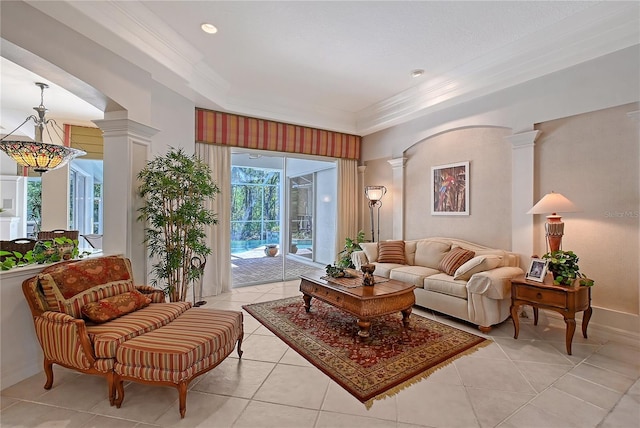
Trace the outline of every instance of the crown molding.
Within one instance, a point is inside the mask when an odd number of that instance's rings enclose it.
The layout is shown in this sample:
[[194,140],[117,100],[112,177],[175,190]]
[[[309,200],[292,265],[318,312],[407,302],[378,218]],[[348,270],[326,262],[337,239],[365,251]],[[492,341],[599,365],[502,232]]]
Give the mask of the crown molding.
[[638,45],[640,38],[640,22],[637,2],[602,2],[548,28],[542,37],[537,32],[454,69],[440,74],[422,84],[397,94],[355,113],[306,105],[274,104],[272,100],[251,100],[231,97],[231,85],[203,61],[203,55],[179,34],[168,27],[142,3],[106,0],[98,2],[27,2],[32,6],[49,15],[90,39],[150,72],[154,79],[204,108],[214,108],[237,113],[360,135],[367,135],[525,82],[634,45]]
[[637,5],[633,2],[618,3],[614,6],[608,1],[587,9],[580,14],[570,27],[564,21],[547,30],[544,40],[540,40],[540,34],[535,34],[504,47],[444,74],[448,78],[442,79],[440,75],[430,81],[388,98],[357,113],[357,133],[366,135],[463,102],[522,83],[631,46],[637,45],[640,39],[640,22]]

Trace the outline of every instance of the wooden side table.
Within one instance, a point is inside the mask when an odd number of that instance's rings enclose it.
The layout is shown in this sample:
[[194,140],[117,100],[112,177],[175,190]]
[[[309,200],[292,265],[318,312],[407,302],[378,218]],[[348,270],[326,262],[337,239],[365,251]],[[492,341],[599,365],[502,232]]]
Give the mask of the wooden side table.
[[566,347],[568,355],[572,354],[571,349],[572,341],[575,330],[575,312],[584,311],[582,323],[582,331],[584,338],[587,338],[587,327],[592,314],[591,301],[591,287],[581,286],[577,280],[572,286],[554,286],[552,275],[548,274],[543,283],[526,280],[524,275],[511,280],[511,287],[512,301],[510,310],[515,330],[514,339],[518,339],[519,329],[518,309],[522,305],[529,305],[533,307],[534,317],[534,325],[538,324],[538,308],[553,310],[563,315],[566,326]]

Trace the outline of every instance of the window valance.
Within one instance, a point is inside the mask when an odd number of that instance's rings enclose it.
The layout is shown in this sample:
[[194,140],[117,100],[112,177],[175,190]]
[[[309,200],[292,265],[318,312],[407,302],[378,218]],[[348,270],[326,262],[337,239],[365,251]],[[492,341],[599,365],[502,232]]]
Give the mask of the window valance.
[[225,145],[245,148],[304,154],[359,160],[360,152],[361,137],[359,136],[260,119],[196,108],[196,142]]

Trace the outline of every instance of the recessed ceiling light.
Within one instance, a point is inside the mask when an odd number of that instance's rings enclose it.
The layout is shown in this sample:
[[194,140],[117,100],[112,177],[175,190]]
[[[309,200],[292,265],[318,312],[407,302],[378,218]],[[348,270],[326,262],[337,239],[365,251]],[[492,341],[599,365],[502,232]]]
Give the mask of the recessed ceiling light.
[[411,72],[411,77],[416,78],[421,76],[424,74],[424,70],[422,69],[416,69]]
[[209,34],[213,34],[217,33],[218,29],[212,24],[208,23],[204,23],[201,25],[201,29],[205,32]]

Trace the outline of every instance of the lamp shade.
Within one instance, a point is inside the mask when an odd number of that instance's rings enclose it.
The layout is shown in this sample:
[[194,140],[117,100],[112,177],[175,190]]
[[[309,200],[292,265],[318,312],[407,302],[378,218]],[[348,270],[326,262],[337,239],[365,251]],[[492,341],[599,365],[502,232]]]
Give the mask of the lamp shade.
[[52,170],[65,164],[70,160],[78,156],[86,154],[84,151],[60,145],[26,141],[9,141],[5,140],[0,142],[0,149],[6,153],[21,166],[29,167],[40,173]]
[[529,214],[546,214],[551,213],[553,214],[561,212],[575,212],[579,211],[577,207],[571,201],[561,194],[553,192],[547,194],[526,213]]
[[378,201],[382,199],[382,198],[386,193],[386,187],[382,186],[367,186],[365,189],[365,193],[367,198],[371,201]]

